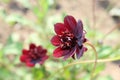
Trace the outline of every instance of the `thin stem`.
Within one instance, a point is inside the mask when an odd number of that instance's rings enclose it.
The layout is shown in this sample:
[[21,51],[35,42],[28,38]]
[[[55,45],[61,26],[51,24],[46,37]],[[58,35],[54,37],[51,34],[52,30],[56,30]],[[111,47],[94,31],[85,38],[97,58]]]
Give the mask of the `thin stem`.
[[[95,62],[93,69],[91,73],[91,79],[89,80],[92,80],[94,72],[96,68],[97,62],[97,52],[95,48],[90,42],[86,42],[85,44],[88,45],[94,50],[95,54],[95,59],[94,64]],[[64,69],[69,66],[69,63],[68,65],[62,68],[62,69],[66,70]],[[59,71],[59,69],[55,72],[55,73]],[[60,68],[60,70],[61,70],[61,69]]]
[[[81,64],[90,63],[94,63],[96,61],[94,60],[87,60],[83,61],[73,62],[69,64],[68,65],[63,67],[62,69],[65,68],[67,68],[73,65]],[[99,59],[98,58],[97,63],[101,63],[106,62],[116,61],[120,60],[120,55],[119,57],[106,59]]]
[[48,80],[52,78],[51,77],[60,72],[60,70],[65,70],[65,69],[74,65],[88,63],[95,63],[93,69],[91,73],[91,77],[90,80],[94,80],[92,79],[93,77],[93,75],[96,68],[96,65],[97,63],[108,62],[120,60],[120,56],[115,58],[101,59],[98,60],[97,58],[98,58],[96,49],[95,48],[90,42],[86,42],[85,44],[91,46],[95,53],[95,60],[87,60],[75,62],[70,63],[67,65],[61,68],[56,70],[53,74],[48,77]]
[[[48,80],[57,73],[61,72],[59,71],[65,69],[71,66],[79,64],[92,63],[96,62],[94,61],[96,60],[83,60],[85,61],[81,61],[69,63],[69,64],[61,68],[56,70],[55,73],[50,76],[49,76]],[[105,62],[103,63],[108,62],[116,61],[120,60],[120,56],[115,58],[102,59],[99,59],[98,58],[97,63],[102,63]]]
[[96,54],[98,54],[95,48],[90,42],[89,42],[84,43],[88,45],[93,49],[95,56],[95,60],[93,69],[91,73],[91,77],[90,80],[92,80],[92,78],[93,78],[96,67],[97,63],[98,55]]

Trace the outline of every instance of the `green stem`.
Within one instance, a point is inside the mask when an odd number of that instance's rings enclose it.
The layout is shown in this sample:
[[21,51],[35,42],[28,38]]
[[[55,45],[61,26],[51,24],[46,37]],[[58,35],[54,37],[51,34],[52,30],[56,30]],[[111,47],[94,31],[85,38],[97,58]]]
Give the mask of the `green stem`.
[[[94,63],[96,61],[94,60],[87,60],[83,61],[73,62],[69,64],[66,66],[63,67],[65,68],[70,67],[70,66],[79,64],[90,63]],[[98,63],[108,62],[120,60],[120,56],[115,58],[110,59],[112,58],[106,59],[98,59],[97,62]]]
[[91,77],[90,80],[93,80],[94,73],[96,68],[98,56],[97,54],[98,54],[95,48],[90,42],[86,42],[85,44],[90,46],[93,50],[95,55],[95,60],[93,69],[91,73]]
[[63,67],[56,70],[53,74],[48,77],[48,80],[52,78],[50,77],[52,77],[56,74],[60,72],[61,70],[65,70],[65,69],[74,65],[80,64],[91,63],[95,63],[93,69],[91,73],[91,79],[89,80],[93,80],[92,77],[93,79],[93,75],[96,68],[96,64],[99,63],[108,62],[120,60],[120,56],[115,58],[101,59],[97,59],[98,57],[97,56],[97,52],[95,48],[91,43],[87,42],[84,44],[91,46],[95,53],[95,60],[87,60],[74,62],[70,63],[67,65]]
[[[90,63],[94,63],[96,61],[94,60],[87,60],[83,61],[79,61],[70,63],[67,65],[61,68],[56,70],[55,73],[48,77],[50,78],[59,72],[59,71],[74,65],[81,64]],[[107,62],[116,61],[120,60],[120,56],[115,58],[102,59],[98,59],[97,62],[98,63],[102,63]]]

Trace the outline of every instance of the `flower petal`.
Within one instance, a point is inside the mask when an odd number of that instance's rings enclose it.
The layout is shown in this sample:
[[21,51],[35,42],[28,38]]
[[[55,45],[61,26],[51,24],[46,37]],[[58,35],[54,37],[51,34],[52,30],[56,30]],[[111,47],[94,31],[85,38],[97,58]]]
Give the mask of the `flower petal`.
[[61,43],[60,38],[56,35],[52,37],[54,38],[51,39],[51,43],[55,46],[59,46]]
[[48,59],[49,56],[45,56],[40,60],[45,61],[47,59]]
[[35,64],[30,62],[26,62],[26,65],[29,67],[34,67],[35,65]]
[[66,29],[66,28],[64,24],[60,23],[56,23],[54,26],[54,31],[55,29],[56,34],[60,35],[67,30]]
[[78,20],[78,22],[74,32],[74,34],[77,38],[81,38],[83,33],[83,25],[81,20]]
[[78,38],[77,44],[79,45],[77,46],[82,46],[83,45],[83,41],[82,38]]
[[63,59],[65,60],[70,57],[72,57],[75,53],[74,54],[75,50],[76,47],[75,47],[71,49],[70,49],[68,54],[65,55]]
[[74,55],[73,53],[72,58],[75,59],[75,54]]
[[84,43],[88,41],[87,38],[84,38],[83,43]]
[[29,49],[33,49],[36,48],[36,45],[32,43],[31,43],[29,47]]
[[77,47],[76,52],[76,56],[78,60],[83,54],[84,52],[84,47],[81,48]]
[[88,49],[89,48],[84,47],[84,51],[85,53]]
[[41,53],[42,49],[42,46],[37,46],[39,47],[36,47],[38,53]]
[[75,29],[77,25],[77,23],[73,16],[68,15],[68,17],[67,15],[64,19],[64,23],[66,27],[70,32],[74,33]]
[[29,57],[26,55],[21,55],[20,58],[21,63],[22,62],[26,62],[26,59]]
[[69,53],[71,51],[67,50],[63,50],[59,47],[55,49],[53,53],[53,56],[57,58],[61,57]]
[[24,50],[23,48],[22,53],[26,55],[29,54],[29,51],[25,49]]
[[45,50],[44,48],[41,53],[44,54],[48,53],[47,52],[46,48]]
[[39,64],[43,64],[46,59],[48,59],[48,56],[44,56],[43,58],[42,56],[41,62],[40,60]]

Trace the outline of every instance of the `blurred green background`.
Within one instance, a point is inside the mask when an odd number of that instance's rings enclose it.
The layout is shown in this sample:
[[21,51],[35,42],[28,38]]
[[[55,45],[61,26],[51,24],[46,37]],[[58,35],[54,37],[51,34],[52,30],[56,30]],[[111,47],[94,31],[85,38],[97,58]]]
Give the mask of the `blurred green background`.
[[[87,63],[74,65],[70,67],[64,69],[57,72],[55,71],[70,63],[85,60],[93,60],[94,58],[94,53],[92,49],[88,46],[88,50],[83,56],[80,60],[76,60],[70,59],[64,61],[61,59],[57,59],[52,56],[52,53],[55,48],[55,47],[51,45],[50,41],[51,37],[55,34],[54,31],[54,24],[58,22],[63,22],[63,19],[65,15],[70,15],[74,16],[77,20],[80,19],[83,21],[85,31],[87,32],[86,36],[96,49],[98,53],[98,58],[101,59],[112,58],[110,59],[120,56],[120,38],[119,40],[120,32],[120,5],[119,0],[65,0],[0,0],[0,80],[90,80],[90,74],[93,68],[94,62],[93,64],[89,64]],[[44,48],[48,49],[48,55],[50,55],[50,58],[45,62],[44,66],[41,66],[37,65],[33,68],[29,68],[25,66],[25,64],[20,62],[19,58],[21,54],[21,50],[24,48],[28,49],[28,47],[30,43],[34,43],[38,45],[42,45]],[[114,61],[116,62],[98,63],[97,66],[94,76],[94,80],[120,80],[120,69],[119,67],[120,61]]]

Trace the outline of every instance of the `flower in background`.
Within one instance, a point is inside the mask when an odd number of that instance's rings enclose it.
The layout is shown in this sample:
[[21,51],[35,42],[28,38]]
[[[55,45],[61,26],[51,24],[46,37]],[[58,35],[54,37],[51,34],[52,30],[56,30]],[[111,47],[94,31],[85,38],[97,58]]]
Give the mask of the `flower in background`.
[[[87,48],[83,46],[83,42],[84,44],[87,40],[85,37],[85,31],[83,29],[83,25],[81,21],[79,19],[77,23],[73,16],[67,15],[64,19],[64,23],[57,23],[54,25],[54,29],[56,33],[55,37],[54,35],[52,39],[51,38],[51,43],[55,46],[56,46],[58,47],[54,50],[53,55],[53,56],[57,58],[61,57],[65,57],[62,59],[68,59],[66,58],[72,57],[74,59],[77,57],[78,60],[81,56],[82,56],[85,51],[87,51]],[[76,54],[76,57],[75,56]]]
[[23,49],[22,51],[22,55],[20,57],[21,62],[27,63],[25,64],[30,67],[36,66],[35,65],[36,63],[41,64],[43,64],[46,59],[48,59],[48,58],[47,54],[46,56],[47,50],[42,48],[42,46],[36,46],[36,45],[32,43],[31,45],[30,43],[29,50]]

